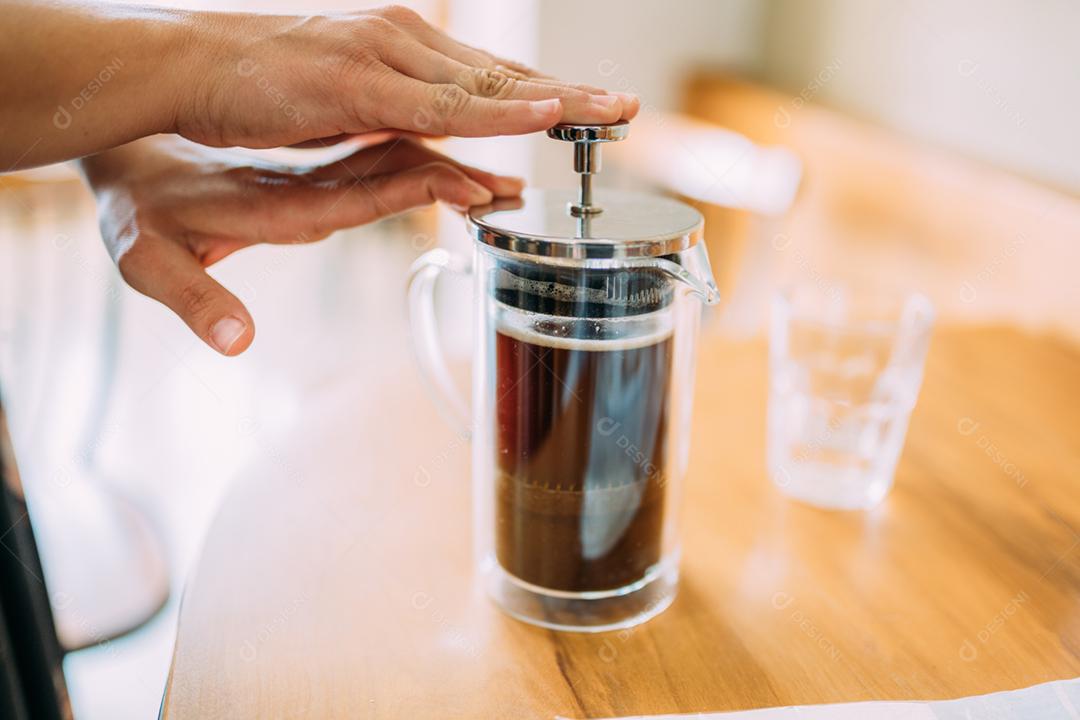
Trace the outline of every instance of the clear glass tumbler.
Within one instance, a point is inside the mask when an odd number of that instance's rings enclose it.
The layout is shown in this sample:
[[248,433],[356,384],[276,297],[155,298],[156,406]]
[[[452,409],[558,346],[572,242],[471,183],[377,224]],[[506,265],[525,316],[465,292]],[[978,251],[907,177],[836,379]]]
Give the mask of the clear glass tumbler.
[[879,289],[818,283],[794,285],[778,293],[773,299],[770,340],[770,381],[767,447],[768,468],[774,484],[788,496],[816,506],[834,509],[867,509],[879,503],[889,492],[911,413],[917,399],[934,315],[931,303],[921,294],[895,293]]

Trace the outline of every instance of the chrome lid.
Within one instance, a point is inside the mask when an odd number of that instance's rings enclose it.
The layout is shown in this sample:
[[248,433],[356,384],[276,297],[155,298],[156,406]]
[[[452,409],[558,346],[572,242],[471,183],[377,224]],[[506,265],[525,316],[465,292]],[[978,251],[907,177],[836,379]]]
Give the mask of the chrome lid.
[[537,256],[582,259],[611,259],[655,257],[686,250],[700,242],[704,219],[696,209],[674,199],[642,193],[597,189],[595,195],[604,212],[593,214],[574,214],[571,210],[578,196],[573,190],[528,189],[521,198],[499,199],[489,205],[473,207],[468,211],[467,224],[470,232],[477,241],[506,251]]

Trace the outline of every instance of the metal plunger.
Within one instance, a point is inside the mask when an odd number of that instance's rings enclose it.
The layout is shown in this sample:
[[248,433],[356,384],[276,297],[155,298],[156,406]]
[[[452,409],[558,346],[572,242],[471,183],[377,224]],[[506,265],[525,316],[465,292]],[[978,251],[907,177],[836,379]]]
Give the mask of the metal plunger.
[[574,143],[574,170],[581,175],[578,202],[570,204],[569,211],[576,216],[585,216],[602,212],[603,208],[593,203],[592,186],[592,175],[601,171],[601,159],[599,143],[623,140],[629,135],[629,124],[625,120],[611,125],[558,125],[548,131],[549,137]]

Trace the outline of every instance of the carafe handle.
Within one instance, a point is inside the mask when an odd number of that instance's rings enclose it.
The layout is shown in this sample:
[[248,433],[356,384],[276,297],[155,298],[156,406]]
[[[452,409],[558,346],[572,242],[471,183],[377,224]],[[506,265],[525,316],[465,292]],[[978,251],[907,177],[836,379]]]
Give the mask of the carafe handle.
[[440,342],[435,307],[435,290],[438,279],[446,271],[461,274],[469,274],[470,270],[466,262],[440,247],[424,253],[411,265],[408,286],[408,305],[413,353],[431,397],[446,421],[464,437],[471,436],[468,405],[450,374]]
[[700,243],[693,247],[679,253],[679,263],[661,257],[653,259],[650,264],[665,272],[674,279],[682,283],[706,305],[716,305],[720,300],[720,293],[714,278],[705,245]]

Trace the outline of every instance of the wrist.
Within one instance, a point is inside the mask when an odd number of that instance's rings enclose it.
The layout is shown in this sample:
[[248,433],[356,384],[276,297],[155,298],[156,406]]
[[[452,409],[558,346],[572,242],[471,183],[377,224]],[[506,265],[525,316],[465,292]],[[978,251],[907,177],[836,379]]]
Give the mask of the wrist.
[[106,54],[110,59],[103,67],[118,66],[116,85],[121,86],[124,92],[115,94],[117,98],[126,97],[126,107],[123,112],[126,137],[122,141],[155,134],[171,132],[188,87],[197,83],[200,71],[198,42],[199,12],[142,6],[102,5],[92,11],[98,20],[96,40],[102,48],[110,48]]
[[165,111],[155,129],[156,133],[178,133],[185,125],[190,123],[200,107],[205,107],[210,96],[220,84],[222,57],[227,53],[228,33],[223,27],[227,22],[228,14],[199,11],[170,11],[171,19],[164,34],[154,22],[149,23],[148,31],[159,33],[158,47],[162,61],[158,66],[160,87],[166,99],[163,105]]
[[174,80],[172,92],[177,99],[167,132],[178,134],[205,144],[221,146],[235,144],[225,140],[224,129],[236,108],[258,83],[258,75],[267,43],[280,34],[289,21],[289,17],[243,13],[194,11],[185,13],[183,33],[179,33],[172,51],[175,56],[174,65],[183,69]]

